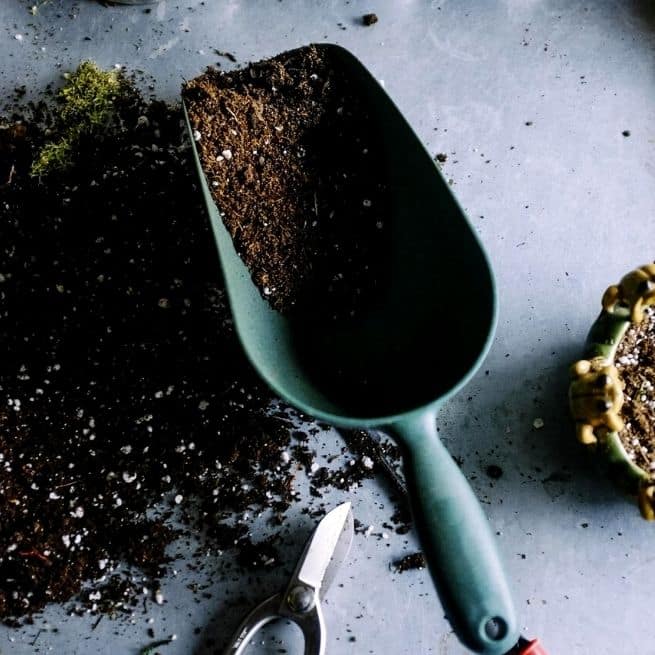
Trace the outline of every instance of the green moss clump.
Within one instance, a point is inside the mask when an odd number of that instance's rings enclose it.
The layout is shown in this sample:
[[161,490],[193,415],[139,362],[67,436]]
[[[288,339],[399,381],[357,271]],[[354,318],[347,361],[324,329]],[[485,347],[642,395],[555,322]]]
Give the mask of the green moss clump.
[[38,154],[30,170],[31,175],[37,177],[43,176],[55,170],[62,171],[67,169],[71,166],[73,145],[72,141],[63,137],[60,141],[45,145]]
[[111,124],[116,115],[118,98],[127,86],[123,77],[116,71],[103,71],[91,61],[84,61],[68,78],[66,83],[57,96],[62,105],[56,119],[54,130],[54,138],[41,149],[32,165],[31,172],[32,176],[43,176],[50,173],[64,171],[72,165],[75,148],[82,137],[106,130]]

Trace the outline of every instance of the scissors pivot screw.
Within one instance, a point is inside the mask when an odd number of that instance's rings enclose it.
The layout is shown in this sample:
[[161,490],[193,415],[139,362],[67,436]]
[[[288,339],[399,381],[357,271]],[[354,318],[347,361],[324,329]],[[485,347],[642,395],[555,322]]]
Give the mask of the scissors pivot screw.
[[299,585],[292,588],[287,595],[287,604],[292,611],[296,613],[305,613],[312,609],[315,602],[313,589]]

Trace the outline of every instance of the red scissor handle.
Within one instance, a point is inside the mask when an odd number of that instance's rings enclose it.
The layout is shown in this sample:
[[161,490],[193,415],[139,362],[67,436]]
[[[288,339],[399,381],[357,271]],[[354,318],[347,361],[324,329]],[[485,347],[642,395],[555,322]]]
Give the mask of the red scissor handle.
[[520,648],[516,651],[516,655],[548,655],[545,649],[541,645],[538,640],[539,639],[534,639],[519,647]]

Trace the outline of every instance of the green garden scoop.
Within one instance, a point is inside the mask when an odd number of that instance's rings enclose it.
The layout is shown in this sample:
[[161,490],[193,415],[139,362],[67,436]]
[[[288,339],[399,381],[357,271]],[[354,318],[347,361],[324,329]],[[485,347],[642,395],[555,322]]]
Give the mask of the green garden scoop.
[[427,563],[449,621],[462,642],[475,652],[497,655],[509,651],[519,639],[512,600],[488,522],[464,476],[437,436],[435,419],[440,406],[469,381],[488,350],[497,319],[494,284],[488,260],[464,214],[424,147],[389,97],[363,65],[347,51],[335,45],[318,45],[357,83],[380,138],[391,191],[391,250],[388,261],[390,280],[381,300],[362,317],[347,323],[305,320],[302,316],[285,316],[273,310],[260,294],[238,254],[211,195],[195,148],[195,159],[218,250],[236,329],[247,355],[259,374],[282,398],[305,413],[332,424],[350,428],[381,428],[393,435],[401,447],[414,518]]

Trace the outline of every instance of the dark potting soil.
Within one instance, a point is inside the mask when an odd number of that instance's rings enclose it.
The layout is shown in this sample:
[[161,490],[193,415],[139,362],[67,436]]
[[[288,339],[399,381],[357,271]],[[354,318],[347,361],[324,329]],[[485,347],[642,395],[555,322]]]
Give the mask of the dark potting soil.
[[[233,519],[266,508],[280,521],[294,497],[294,478],[301,459],[311,470],[313,455],[306,434],[294,430],[283,409],[270,413],[271,396],[246,362],[234,333],[217,264],[217,257],[195,181],[179,109],[143,99],[131,85],[122,85],[106,123],[95,131],[77,134],[67,165],[36,179],[29,174],[33,164],[60,126],[61,111],[31,108],[0,124],[0,392],[3,398],[0,414],[0,617],[13,624],[17,616],[29,616],[47,603],[68,601],[87,584],[76,610],[128,615],[143,602],[143,587],[150,589],[150,601],[159,603],[158,578],[168,572],[166,547],[177,535],[169,520],[174,514],[189,531],[220,549],[237,548],[242,566],[269,566],[277,562],[276,539],[253,545],[248,522]],[[362,455],[346,471],[351,485],[374,471]],[[121,562],[141,570],[137,577],[124,572]],[[317,494],[323,488],[319,479],[313,481]]]
[[655,310],[651,307],[646,307],[643,323],[631,325],[617,349],[615,361],[621,377],[625,384],[624,392],[624,402],[621,412],[625,425],[619,436],[630,458],[643,469],[655,474]]
[[[2,321],[0,339],[0,388],[6,399],[0,412],[0,492],[4,501],[0,531],[0,616],[30,613],[49,601],[67,600],[86,578],[98,578],[111,571],[120,558],[142,567],[154,577],[165,560],[164,548],[173,536],[160,520],[148,521],[143,514],[160,498],[181,506],[189,493],[200,492],[211,515],[266,498],[264,488],[275,492],[282,505],[290,500],[286,473],[272,474],[289,437],[279,421],[265,416],[269,398],[243,360],[235,340],[215,267],[215,255],[195,193],[177,110],[133,98],[117,110],[128,129],[85,139],[68,171],[40,180],[29,177],[29,166],[41,137],[36,126],[14,123],[0,132],[12,145],[2,148],[2,181],[0,215]],[[264,477],[245,495],[221,492],[252,478],[255,460],[264,464]]]
[[208,183],[237,249],[263,296],[278,310],[287,313],[295,310],[329,316],[353,316],[372,297],[382,278],[389,199],[378,141],[364,101],[340,66],[325,52],[309,45],[229,73],[211,69],[185,85],[183,93]]

